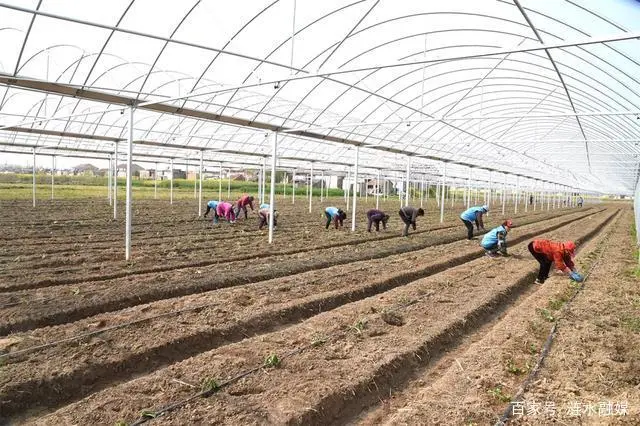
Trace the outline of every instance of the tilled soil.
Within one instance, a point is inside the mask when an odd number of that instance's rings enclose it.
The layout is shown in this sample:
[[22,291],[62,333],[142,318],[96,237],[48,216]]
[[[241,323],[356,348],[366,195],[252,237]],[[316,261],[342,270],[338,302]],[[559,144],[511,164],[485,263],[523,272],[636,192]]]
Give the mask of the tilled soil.
[[[271,251],[263,256],[252,254],[243,260],[235,260],[231,252],[213,262],[207,261],[182,268],[160,266],[158,271],[111,278],[105,276],[100,280],[76,282],[34,289],[11,291],[0,294],[0,305],[5,313],[0,321],[0,335],[44,326],[69,322],[102,312],[112,311],[152,301],[254,282],[337,265],[342,265],[361,260],[381,258],[459,240],[465,237],[449,226],[406,238],[394,236],[381,236],[377,240],[351,241],[348,248],[339,243],[330,243],[327,248],[301,248],[288,238],[284,244],[290,247],[279,251],[274,247],[266,247]],[[551,216],[544,214],[544,219],[538,215],[521,218],[520,224],[544,220],[559,214],[554,212]],[[600,209],[587,209],[569,212],[568,220],[587,215]],[[336,233],[322,229],[322,236],[346,233]],[[308,238],[314,238],[314,234],[307,230]],[[562,212],[561,217],[568,213]]]
[[[520,299],[518,303],[491,325],[462,339],[456,348],[442,357],[436,364],[421,374],[417,374],[403,390],[393,395],[369,413],[360,417],[358,423],[367,425],[444,424],[497,424],[527,377],[535,367],[552,325],[561,313],[564,305],[577,292],[578,285],[561,275],[554,275],[542,285],[534,285]],[[597,257],[619,242],[618,230],[628,222],[630,212],[625,212],[592,240],[581,247],[575,262],[584,273],[593,266]],[[530,419],[536,424],[552,421],[551,410],[559,412],[565,408],[548,400],[537,398],[538,413]]]
[[[540,374],[523,396],[518,406],[512,405],[512,424],[535,425],[545,423],[596,425],[640,425],[640,281],[636,273],[637,257],[631,249],[635,244],[635,238],[630,231],[633,227],[633,217],[629,212],[613,232],[612,241],[607,245],[600,258],[594,259],[595,266],[583,289],[559,316],[557,333]],[[557,409],[553,412],[534,409],[551,403]]]
[[[272,245],[265,244],[266,231],[257,231],[255,211],[247,221],[242,220],[233,225],[223,222],[213,227],[209,221],[183,212],[190,207],[184,203],[177,213],[178,206],[172,205],[168,212],[153,205],[144,206],[144,202],[138,209],[145,212],[139,225],[134,219],[132,256],[134,260],[128,263],[123,260],[123,241],[124,229],[121,221],[114,222],[107,218],[66,221],[61,225],[57,220],[43,222],[38,225],[21,226],[10,221],[11,215],[0,222],[0,241],[5,240],[0,248],[0,292],[103,280],[184,268],[213,265],[234,260],[249,260],[267,258],[274,253],[295,254],[326,248],[346,248],[364,241],[399,240],[402,226],[397,216],[397,205],[388,202],[387,209],[392,216],[387,233],[366,233],[365,209],[359,211],[357,232],[324,231],[322,225],[324,220],[321,206],[310,215],[304,205],[280,204],[279,227]],[[430,230],[453,227],[460,230],[459,236],[465,236],[457,212],[448,211],[444,224],[439,224],[439,215],[432,213],[418,220],[418,235]],[[516,220],[520,217],[543,217],[561,214],[561,210],[532,212],[513,216]],[[488,221],[488,226],[497,225],[502,218],[495,215]],[[77,227],[88,228],[80,234]]]
[[[134,216],[134,262],[123,262],[123,219],[111,220],[112,210],[103,200],[41,202],[38,216],[24,214],[32,208],[25,202],[2,202],[3,216],[0,220],[0,336],[0,412],[14,423],[69,424],[101,424],[135,420],[144,409],[155,410],[164,403],[195,392],[256,365],[258,372],[234,382],[208,399],[196,400],[191,404],[158,419],[170,423],[323,423],[355,419],[361,410],[375,403],[386,388],[402,383],[412,371],[483,323],[494,309],[504,309],[525,288],[530,271],[517,256],[506,259],[487,259],[475,241],[465,241],[465,229],[457,217],[463,206],[449,209],[442,225],[432,200],[409,238],[401,238],[397,200],[380,204],[393,217],[386,232],[366,233],[365,208],[360,206],[356,233],[324,229],[323,207],[344,204],[341,198],[314,204],[314,212],[309,215],[305,198],[294,205],[279,203],[280,218],[274,246],[266,244],[266,231],[257,231],[255,215],[232,226],[224,222],[217,226],[198,218],[195,202],[136,201]],[[510,238],[511,245],[541,234],[591,239],[616,211],[601,204],[582,209],[519,211]],[[507,279],[498,279],[487,271],[504,261]],[[279,355],[280,368],[260,366],[268,355]],[[205,406],[233,403],[209,419]],[[504,217],[494,212],[485,222],[487,229],[498,224]],[[478,273],[490,284],[478,291]],[[42,417],[47,410],[63,406],[57,413]],[[375,207],[372,198],[366,208]]]
[[[536,263],[526,255],[525,242],[512,248],[514,256],[504,259],[479,258],[384,292],[316,315],[298,325],[290,326],[280,331],[260,335],[208,351],[135,380],[103,390],[39,420],[40,424],[109,423],[137,418],[144,409],[154,410],[165,404],[192,395],[204,385],[210,387],[248,369],[258,367],[257,371],[230,384],[207,399],[198,399],[154,421],[167,424],[202,423],[275,423],[324,424],[349,418],[407,377],[408,373],[482,323],[490,320],[492,312],[511,302],[531,284]],[[598,234],[604,224],[613,218],[615,210],[607,210],[564,225],[543,235],[552,238],[586,240]],[[269,368],[263,363],[269,355],[277,355],[281,363],[278,368]],[[418,257],[415,262],[424,268],[425,259]],[[434,250],[432,256],[447,256]],[[495,268],[504,271],[496,275]],[[453,249],[463,251],[465,246]]]
[[[458,241],[384,258],[384,271],[379,260],[353,262],[346,265],[325,268],[277,279],[148,304],[135,308],[90,317],[74,323],[12,335],[13,343],[5,369],[7,381],[2,381],[2,407],[5,412],[39,404],[50,405],[62,402],[60,395],[82,395],[132,374],[139,374],[257,333],[263,333],[355,300],[376,294],[482,256],[475,242]],[[515,228],[510,239],[515,243],[582,218],[584,212]],[[38,365],[38,371],[23,368],[26,361]],[[65,339],[73,340],[42,348],[38,346]],[[69,367],[68,359],[74,360],[74,365]]]

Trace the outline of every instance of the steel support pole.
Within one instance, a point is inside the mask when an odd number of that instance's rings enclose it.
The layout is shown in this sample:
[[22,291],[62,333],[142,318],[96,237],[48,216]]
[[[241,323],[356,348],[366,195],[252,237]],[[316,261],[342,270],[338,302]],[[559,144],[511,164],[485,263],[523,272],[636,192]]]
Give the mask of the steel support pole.
[[295,204],[295,200],[296,186],[295,181],[296,169],[294,169],[292,175],[292,204]]
[[128,262],[131,257],[131,236],[132,214],[132,158],[133,136],[133,130],[134,108],[129,106],[128,134],[127,136],[128,140],[127,147],[128,152],[127,159],[126,192],[125,228],[125,257]]
[[343,196],[345,204],[348,205],[347,191],[346,186],[348,185],[348,181],[347,177],[343,177],[343,183],[342,187],[343,191]]
[[357,196],[356,198],[357,192],[358,171],[359,161],[359,147],[360,146],[356,145],[355,150],[354,173],[354,191],[352,203],[352,222],[351,231],[354,232],[356,227],[356,222],[357,200]]
[[[220,162],[219,165],[219,188],[218,201],[221,202],[222,200],[222,162]],[[263,202],[265,201],[260,201]]]
[[441,192],[440,197],[441,195],[440,210],[440,222],[441,224],[444,220],[444,211],[445,197],[445,193],[444,189],[446,182],[446,172],[447,166],[446,168],[447,163],[445,161],[443,169],[443,174],[440,192]]
[[429,195],[430,185],[428,180],[426,183],[426,189],[425,200],[427,204],[427,209],[428,207],[429,199]]
[[172,206],[173,202],[173,185],[174,175],[173,158],[171,158],[170,161],[170,203]]
[[531,192],[528,191],[528,186],[525,181],[524,201],[525,205],[525,213],[529,212],[528,211],[529,200],[530,198]]
[[369,178],[365,178],[364,180],[365,184],[365,203],[368,203],[368,192],[369,182]]
[[487,204],[490,209],[491,210],[493,194],[492,191],[492,171],[489,171],[489,187],[487,200]]
[[228,196],[228,200],[232,199],[231,198],[231,193],[230,195],[231,189],[231,169],[228,169],[228,192],[227,190]]
[[376,209],[379,209],[379,202],[380,188],[380,184],[381,174],[380,169],[378,169],[377,174],[376,193]]
[[[51,200],[55,199],[54,198],[54,181],[55,161],[55,156],[52,156],[52,160],[51,177]],[[110,192],[108,189],[108,193],[110,194]]]
[[32,178],[32,195],[33,207],[36,207],[36,152],[34,147],[33,149],[33,157]]
[[154,199],[157,199],[157,181],[158,169],[157,162],[155,163],[154,176]]
[[517,179],[516,184],[516,188],[515,201],[514,206],[515,204],[515,209],[514,211],[516,215],[518,212],[518,208],[520,191],[520,187],[519,176],[516,176]]
[[321,173],[321,179],[320,198],[320,202],[323,202],[324,198],[324,189],[325,185],[324,178],[324,170],[322,170]]
[[420,207],[423,208],[424,200],[424,183],[425,185],[424,179],[424,175],[421,176],[420,196]]
[[[194,199],[196,199],[197,195],[198,179],[194,172]],[[195,167],[194,168],[195,170]]]
[[263,157],[262,168],[262,186],[261,195],[262,199],[261,203],[265,203],[266,177],[266,157]]
[[309,181],[309,211],[310,214],[312,212],[312,208],[313,188],[313,162],[311,162],[310,174]]
[[117,182],[118,160],[118,144],[116,141],[115,146],[114,160],[113,189],[113,216],[114,220],[117,219]]
[[552,184],[551,186],[548,182],[545,186],[546,188],[546,195],[547,211],[550,211],[551,207],[551,194]]
[[270,245],[273,240],[274,221],[275,201],[275,184],[276,174],[277,152],[277,140],[278,132],[273,132],[272,154],[271,175],[270,188],[269,211],[269,232],[268,241]]
[[406,177],[405,194],[405,206],[409,206],[409,197],[410,187],[409,189],[410,181],[410,175],[411,161],[411,157],[407,157]]
[[507,176],[505,173],[503,176],[502,195],[502,216],[506,215],[505,214],[506,202],[506,186]]
[[108,180],[107,184],[108,188],[108,198],[109,204],[111,207],[113,199],[112,194],[112,175],[113,159],[111,154],[109,154],[108,177],[107,181]]
[[451,202],[451,206],[453,210],[454,207],[455,199],[456,192],[452,190],[453,186],[455,183],[455,181],[453,179],[450,186],[449,184],[449,198]]
[[201,149],[200,153],[199,176],[199,182],[198,203],[198,216],[202,218],[202,195],[203,173],[203,152]]
[[472,169],[473,168],[469,167],[469,171],[467,183],[466,206],[467,209],[470,208],[471,192],[471,185],[472,173]]
[[383,185],[384,189],[384,193],[385,201],[388,200],[388,182],[386,178],[387,177],[385,177]]
[[348,169],[347,181],[346,200],[346,210],[349,211],[349,202],[351,194],[351,169]]

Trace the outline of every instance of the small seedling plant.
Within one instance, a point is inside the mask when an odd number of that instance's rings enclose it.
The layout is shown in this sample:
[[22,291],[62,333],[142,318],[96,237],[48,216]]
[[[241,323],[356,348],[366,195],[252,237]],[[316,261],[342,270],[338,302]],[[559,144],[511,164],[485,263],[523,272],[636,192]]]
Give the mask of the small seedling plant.
[[269,368],[274,368],[279,366],[281,362],[279,358],[276,354],[272,354],[268,356],[267,356],[264,361],[263,366]]

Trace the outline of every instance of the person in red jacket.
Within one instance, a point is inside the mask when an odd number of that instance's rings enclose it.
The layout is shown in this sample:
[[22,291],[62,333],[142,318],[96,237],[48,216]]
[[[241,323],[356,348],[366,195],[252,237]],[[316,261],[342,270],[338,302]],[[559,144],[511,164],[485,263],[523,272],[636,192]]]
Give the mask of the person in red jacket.
[[236,205],[235,216],[238,217],[240,216],[240,212],[242,211],[244,212],[245,220],[248,218],[247,206],[249,206],[253,212],[254,208],[253,205],[254,197],[247,194],[244,194],[238,201],[237,199]]
[[576,247],[574,241],[561,242],[539,239],[541,240],[535,240],[529,243],[528,248],[533,257],[540,263],[540,267],[536,283],[541,284],[548,278],[552,264],[554,264],[559,271],[569,274],[570,278],[578,282],[584,281],[582,275],[577,272],[575,265],[572,259],[575,255],[575,251]]

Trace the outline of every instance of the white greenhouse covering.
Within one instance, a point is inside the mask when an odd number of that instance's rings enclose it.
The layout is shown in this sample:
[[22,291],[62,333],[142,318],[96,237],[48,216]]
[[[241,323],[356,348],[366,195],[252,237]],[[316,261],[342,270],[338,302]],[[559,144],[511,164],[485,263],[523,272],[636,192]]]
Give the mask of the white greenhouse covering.
[[272,156],[273,132],[278,132],[278,167],[301,170],[313,167],[343,175],[351,170],[358,145],[360,173],[403,173],[410,158],[411,174],[436,177],[448,162],[447,177],[466,180],[471,165],[474,180],[501,182],[504,178],[534,187],[557,184],[576,192],[633,194],[638,179],[640,126],[640,2],[629,0],[412,0],[256,0],[236,2],[205,0],[18,0],[0,2],[0,150],[3,154],[74,155],[105,159],[114,154],[117,141],[121,154],[127,153],[129,107],[133,107],[132,158],[150,162],[189,161],[195,165],[202,158],[205,166],[261,165]]

